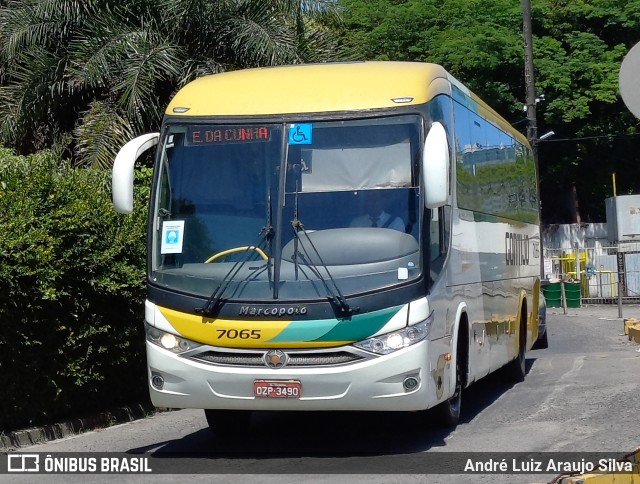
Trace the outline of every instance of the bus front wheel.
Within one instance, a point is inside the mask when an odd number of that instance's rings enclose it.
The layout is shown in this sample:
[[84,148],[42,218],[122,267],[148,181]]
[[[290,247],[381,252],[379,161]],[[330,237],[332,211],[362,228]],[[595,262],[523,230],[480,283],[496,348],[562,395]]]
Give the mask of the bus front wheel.
[[451,397],[438,405],[431,410],[431,417],[436,425],[442,427],[454,427],[458,424],[461,414],[461,406],[463,389],[466,385],[468,374],[468,357],[469,351],[468,328],[468,323],[466,317],[463,317],[460,322],[457,341],[455,357],[455,385],[453,393]]
[[462,372],[462,362],[460,358],[456,358],[456,381],[453,395],[445,401],[434,407],[432,411],[433,419],[436,425],[442,427],[454,427],[458,424],[461,410],[462,392],[463,385]]

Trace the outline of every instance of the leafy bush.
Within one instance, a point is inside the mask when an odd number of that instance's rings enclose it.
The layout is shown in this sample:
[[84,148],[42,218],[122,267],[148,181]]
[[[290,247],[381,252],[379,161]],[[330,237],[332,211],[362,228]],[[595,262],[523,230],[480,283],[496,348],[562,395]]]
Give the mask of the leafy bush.
[[53,152],[42,152],[26,157],[15,156],[4,148],[0,152],[0,336],[0,430],[11,430],[25,425],[42,423],[147,398],[143,334],[145,263],[145,220],[151,169],[140,169],[136,191],[136,212],[131,216],[118,215],[111,207],[110,174],[107,170],[73,168],[61,162]]

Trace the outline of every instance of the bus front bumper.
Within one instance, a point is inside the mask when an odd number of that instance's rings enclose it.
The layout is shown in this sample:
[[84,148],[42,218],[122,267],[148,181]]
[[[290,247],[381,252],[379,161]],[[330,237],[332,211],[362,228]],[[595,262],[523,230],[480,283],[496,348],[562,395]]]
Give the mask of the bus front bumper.
[[[388,355],[346,365],[329,367],[272,369],[255,367],[247,368],[211,365],[180,357],[147,341],[148,378],[151,400],[156,407],[177,408],[313,411],[330,410],[410,411],[428,409],[446,398],[448,375],[445,368],[430,360],[428,348],[431,343],[426,340]],[[281,382],[289,381],[300,382],[300,395],[293,398],[278,398],[254,396],[254,382],[261,380]]]

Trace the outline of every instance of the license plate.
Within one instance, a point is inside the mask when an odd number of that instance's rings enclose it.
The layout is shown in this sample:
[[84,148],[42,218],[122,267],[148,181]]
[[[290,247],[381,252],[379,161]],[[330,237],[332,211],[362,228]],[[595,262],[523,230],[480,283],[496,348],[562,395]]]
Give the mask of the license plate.
[[301,398],[301,382],[294,380],[254,380],[254,396],[262,398]]

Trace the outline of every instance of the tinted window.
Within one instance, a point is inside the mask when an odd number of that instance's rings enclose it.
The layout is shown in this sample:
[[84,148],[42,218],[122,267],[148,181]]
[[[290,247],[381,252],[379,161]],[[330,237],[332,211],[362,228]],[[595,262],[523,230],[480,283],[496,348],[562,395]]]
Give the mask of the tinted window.
[[466,209],[507,218],[532,222],[537,219],[537,205],[535,167],[533,158],[528,148],[477,114],[456,103],[455,109],[457,195],[458,207]]

